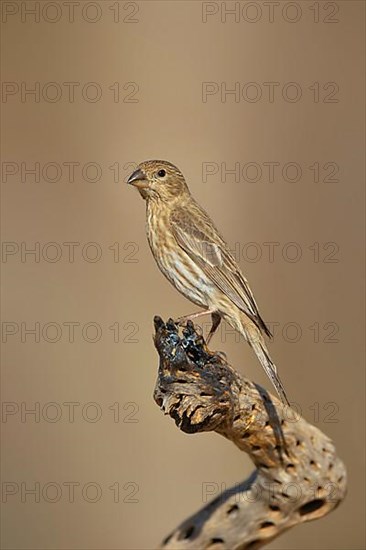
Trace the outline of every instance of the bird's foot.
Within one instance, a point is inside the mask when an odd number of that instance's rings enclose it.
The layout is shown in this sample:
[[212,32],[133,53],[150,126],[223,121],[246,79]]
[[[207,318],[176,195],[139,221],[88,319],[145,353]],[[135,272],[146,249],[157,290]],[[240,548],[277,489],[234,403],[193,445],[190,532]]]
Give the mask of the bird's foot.
[[193,322],[193,320],[204,315],[210,314],[213,312],[212,311],[208,309],[209,310],[205,310],[188,315],[180,317],[175,320],[175,323],[179,326],[186,326],[189,320]]

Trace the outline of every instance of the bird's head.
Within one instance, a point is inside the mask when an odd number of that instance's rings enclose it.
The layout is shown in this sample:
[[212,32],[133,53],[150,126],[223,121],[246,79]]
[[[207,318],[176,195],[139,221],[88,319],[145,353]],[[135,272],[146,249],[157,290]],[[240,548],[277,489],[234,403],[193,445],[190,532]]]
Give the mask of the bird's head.
[[167,161],[153,160],[141,162],[135,171],[128,177],[127,183],[136,187],[139,191],[142,197],[146,200],[161,200],[165,202],[170,202],[183,195],[189,193],[188,188],[183,175],[177,167]]

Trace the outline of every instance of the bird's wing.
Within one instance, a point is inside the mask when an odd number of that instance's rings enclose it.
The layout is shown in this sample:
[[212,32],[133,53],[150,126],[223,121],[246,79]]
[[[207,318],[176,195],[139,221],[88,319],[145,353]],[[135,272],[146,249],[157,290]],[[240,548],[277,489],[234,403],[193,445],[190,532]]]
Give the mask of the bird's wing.
[[195,203],[188,208],[177,208],[171,213],[170,220],[173,234],[178,244],[201,268],[209,278],[221,291],[263,331],[270,336],[271,334],[261,317],[256,303],[247,281],[240,271],[238,266],[224,241],[214,226],[207,214]]

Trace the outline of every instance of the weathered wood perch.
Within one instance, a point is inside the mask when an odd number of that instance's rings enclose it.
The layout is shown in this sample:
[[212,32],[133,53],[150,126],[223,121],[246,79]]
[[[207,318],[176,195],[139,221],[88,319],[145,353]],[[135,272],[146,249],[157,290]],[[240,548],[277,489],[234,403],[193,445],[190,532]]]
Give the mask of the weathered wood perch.
[[248,453],[257,468],[248,479],[227,490],[185,521],[166,538],[160,548],[177,550],[182,549],[243,550],[260,548],[288,529],[298,524],[325,516],[341,502],[346,492],[346,472],[344,464],[337,456],[332,441],[318,429],[310,424],[263,389],[238,374],[220,354],[210,352],[192,323],[188,323],[181,336],[172,319],[165,324],[159,317],[155,317],[155,345],[160,357],[159,373],[153,397],[163,411],[174,419],[177,426],[186,433],[214,431],[230,440],[242,451]]

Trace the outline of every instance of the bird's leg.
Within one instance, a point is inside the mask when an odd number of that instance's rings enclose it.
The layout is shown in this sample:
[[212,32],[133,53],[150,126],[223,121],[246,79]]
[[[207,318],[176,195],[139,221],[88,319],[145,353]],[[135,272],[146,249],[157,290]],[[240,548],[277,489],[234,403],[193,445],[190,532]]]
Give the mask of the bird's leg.
[[188,315],[180,317],[174,322],[180,326],[182,326],[188,322],[186,321],[192,320],[204,315],[210,314],[214,315],[214,311],[210,309],[206,309],[208,310],[205,310]]
[[212,337],[216,331],[220,324],[221,320],[221,316],[220,314],[216,312],[212,312],[211,314],[212,322],[212,326],[208,335],[206,339],[206,344],[208,345]]

